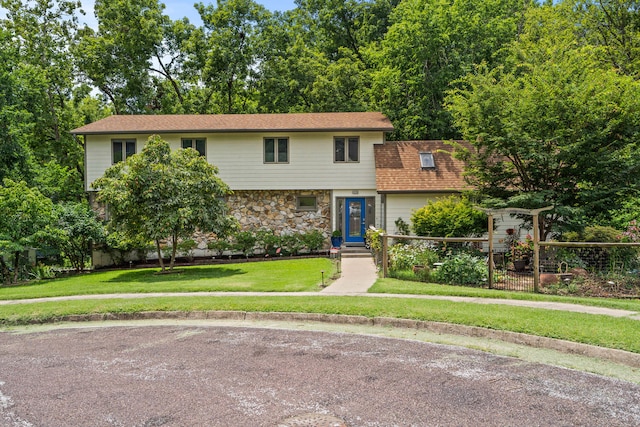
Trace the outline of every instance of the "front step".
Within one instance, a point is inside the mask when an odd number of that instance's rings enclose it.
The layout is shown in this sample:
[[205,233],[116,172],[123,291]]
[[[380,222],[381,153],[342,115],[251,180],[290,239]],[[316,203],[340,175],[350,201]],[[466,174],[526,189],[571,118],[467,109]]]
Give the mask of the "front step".
[[367,249],[363,246],[358,247],[350,246],[341,246],[341,258],[366,258],[372,256],[371,251]]

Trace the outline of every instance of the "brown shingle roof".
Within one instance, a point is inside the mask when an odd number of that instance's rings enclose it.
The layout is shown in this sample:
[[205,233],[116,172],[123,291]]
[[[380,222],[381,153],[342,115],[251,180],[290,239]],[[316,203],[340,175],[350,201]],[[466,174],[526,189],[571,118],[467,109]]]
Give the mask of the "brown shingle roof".
[[70,131],[74,134],[150,133],[191,132],[232,132],[271,131],[286,132],[309,131],[380,131],[389,132],[393,130],[393,126],[388,118],[379,112],[345,112],[341,113],[301,113],[279,114],[241,114],[199,115],[114,115]]
[[[384,193],[411,192],[436,192],[459,191],[470,188],[463,180],[463,173],[464,163],[439,150],[452,151],[452,147],[441,141],[407,141],[405,142],[387,142],[382,145],[374,146],[375,152],[376,174],[376,184],[378,192]],[[435,163],[435,169],[422,169],[419,154],[424,152],[432,152]]]

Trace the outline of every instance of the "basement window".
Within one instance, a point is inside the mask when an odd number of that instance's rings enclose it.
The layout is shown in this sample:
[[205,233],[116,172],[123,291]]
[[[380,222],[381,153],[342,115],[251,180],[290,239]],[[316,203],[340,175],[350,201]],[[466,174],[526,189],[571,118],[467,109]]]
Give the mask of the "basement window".
[[317,211],[317,196],[298,196],[296,205],[298,211]]
[[435,169],[435,163],[433,155],[433,153],[429,152],[422,152],[418,155],[420,155],[420,159],[421,167],[423,170],[430,169]]

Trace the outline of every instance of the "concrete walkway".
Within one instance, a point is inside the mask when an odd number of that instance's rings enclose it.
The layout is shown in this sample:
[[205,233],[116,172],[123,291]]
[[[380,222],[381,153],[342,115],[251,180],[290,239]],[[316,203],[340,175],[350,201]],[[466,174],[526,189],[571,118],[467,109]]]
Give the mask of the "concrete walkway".
[[321,291],[322,294],[333,294],[366,293],[369,288],[374,284],[378,277],[376,267],[371,256],[366,257],[343,257],[341,261],[341,277],[329,286]]

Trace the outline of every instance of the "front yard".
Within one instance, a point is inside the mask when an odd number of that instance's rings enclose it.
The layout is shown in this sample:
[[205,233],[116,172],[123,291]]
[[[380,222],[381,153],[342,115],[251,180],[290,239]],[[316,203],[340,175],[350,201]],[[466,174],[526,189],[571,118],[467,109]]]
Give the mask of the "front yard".
[[[92,300],[48,301],[0,304],[0,326],[9,327],[13,325],[55,321],[63,316],[81,314],[130,313],[150,311],[176,311],[180,312],[203,311],[288,312],[336,314],[423,320],[475,326],[554,338],[640,353],[640,321],[630,317],[617,318],[608,316],[491,304],[390,297],[344,296],[290,296],[274,295],[273,292],[320,291],[323,272],[325,281],[335,273],[334,264],[326,258],[316,258],[190,267],[181,268],[181,273],[164,275],[156,274],[157,269],[136,269],[99,272],[17,286],[0,288],[0,300],[13,300],[59,296],[102,294],[166,292],[183,294],[161,297],[96,299]],[[551,301],[624,309],[640,313],[640,300],[594,299],[511,292],[387,279],[379,279],[369,292],[470,296],[485,298]],[[198,291],[248,291],[265,292],[259,296],[189,296]]]

